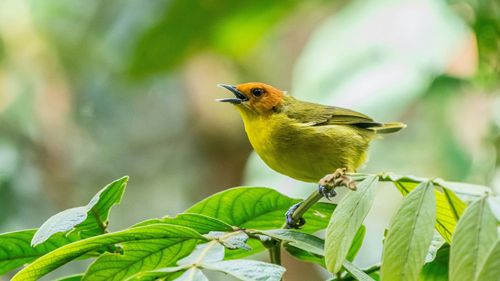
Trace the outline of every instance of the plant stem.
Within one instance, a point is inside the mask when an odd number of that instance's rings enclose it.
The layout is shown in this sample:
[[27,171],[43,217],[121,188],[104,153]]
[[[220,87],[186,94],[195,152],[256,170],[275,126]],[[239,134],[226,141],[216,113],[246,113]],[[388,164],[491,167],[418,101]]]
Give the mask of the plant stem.
[[[310,208],[317,202],[322,198],[322,195],[316,190],[308,196],[308,198],[304,200],[300,206],[296,209],[292,215],[293,220],[299,220],[304,214]],[[281,265],[281,242],[276,241],[275,245],[269,248],[270,259],[271,263]],[[286,222],[281,228],[287,228]]]
[[[297,221],[316,203],[323,197],[317,189],[316,191],[312,192],[292,214],[292,218]],[[281,242],[277,241],[274,246],[268,247],[270,255],[270,259],[272,263],[276,264],[281,265],[281,258],[280,254],[281,250]],[[372,175],[370,174],[347,173],[346,175],[350,177],[355,181],[359,182],[365,179],[366,177]],[[391,182],[393,181],[388,175],[384,173],[375,174],[381,182]],[[406,178],[401,181],[419,183],[421,182],[418,179]],[[288,228],[286,222],[281,228]],[[341,278],[343,276],[337,276]],[[331,187],[335,188],[336,186]]]
[[269,248],[270,259],[271,263],[279,265],[281,265],[281,242],[279,241],[275,241],[275,245]]
[[[316,189],[314,192],[310,194],[292,214],[292,218],[297,221],[298,220],[306,213],[309,208],[310,208],[323,197]],[[281,227],[284,228],[288,228],[286,224],[286,223]]]
[[[292,218],[296,221],[300,219],[309,209],[323,197],[318,190],[316,190],[310,194],[292,214]],[[273,246],[269,247],[270,259],[272,263],[276,264],[281,265],[281,258],[280,254],[281,250],[281,243],[279,242]],[[356,180],[358,181],[363,179],[368,175],[360,175]],[[288,228],[286,222],[281,228]],[[352,176],[357,174],[351,174]]]

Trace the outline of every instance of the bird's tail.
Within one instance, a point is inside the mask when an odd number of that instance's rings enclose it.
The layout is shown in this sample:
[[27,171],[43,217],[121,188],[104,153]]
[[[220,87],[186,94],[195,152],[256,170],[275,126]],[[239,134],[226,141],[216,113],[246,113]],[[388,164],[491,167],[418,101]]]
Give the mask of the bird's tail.
[[378,134],[387,134],[397,132],[405,128],[406,128],[406,124],[399,122],[390,122],[386,123],[381,123],[380,126],[375,126],[368,129],[370,129],[374,131]]

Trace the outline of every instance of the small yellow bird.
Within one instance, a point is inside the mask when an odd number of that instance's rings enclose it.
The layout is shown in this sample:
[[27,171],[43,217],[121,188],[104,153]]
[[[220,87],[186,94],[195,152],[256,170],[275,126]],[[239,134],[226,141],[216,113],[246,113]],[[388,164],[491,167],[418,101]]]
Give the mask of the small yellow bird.
[[[343,176],[338,170],[353,172],[364,163],[370,141],[378,136],[376,135],[397,132],[407,126],[401,122],[380,123],[365,115],[348,109],[301,101],[274,87],[263,83],[251,82],[234,86],[222,84],[217,85],[232,92],[236,97],[216,100],[234,104],[242,117],[245,129],[251,144],[257,153],[268,166],[280,173],[301,181],[310,182],[330,181]],[[334,190],[325,190],[324,184],[320,183],[320,193],[327,197],[336,195]],[[298,222],[288,221],[291,219],[287,213],[287,222],[290,227],[297,227]],[[334,175],[325,177],[335,171]]]

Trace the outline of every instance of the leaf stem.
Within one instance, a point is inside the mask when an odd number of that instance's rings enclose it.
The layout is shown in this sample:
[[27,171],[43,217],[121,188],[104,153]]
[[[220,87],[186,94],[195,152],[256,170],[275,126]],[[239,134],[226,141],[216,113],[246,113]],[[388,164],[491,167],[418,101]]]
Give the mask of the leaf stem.
[[274,241],[275,245],[274,246],[269,248],[270,259],[271,263],[279,265],[281,265],[281,242],[276,240]]

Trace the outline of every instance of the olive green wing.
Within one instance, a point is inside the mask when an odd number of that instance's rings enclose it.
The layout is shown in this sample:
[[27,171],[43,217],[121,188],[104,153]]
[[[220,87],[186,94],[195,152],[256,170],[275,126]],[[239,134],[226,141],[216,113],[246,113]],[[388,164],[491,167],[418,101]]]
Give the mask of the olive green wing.
[[310,126],[341,125],[349,125],[365,129],[371,130],[378,134],[384,134],[393,133],[402,130],[407,126],[403,123],[399,122],[380,123],[375,121],[370,117],[358,112],[349,109],[338,107],[329,106],[301,101],[295,99],[286,106],[285,106],[284,110],[288,117],[295,120],[299,123]]
[[300,123],[312,126],[333,125],[351,125],[366,129],[376,127],[382,126],[382,124],[374,121],[373,119],[361,113],[352,110],[339,107],[327,106],[319,104],[304,102],[296,100],[297,101],[288,106],[285,111],[289,118],[295,119]]

